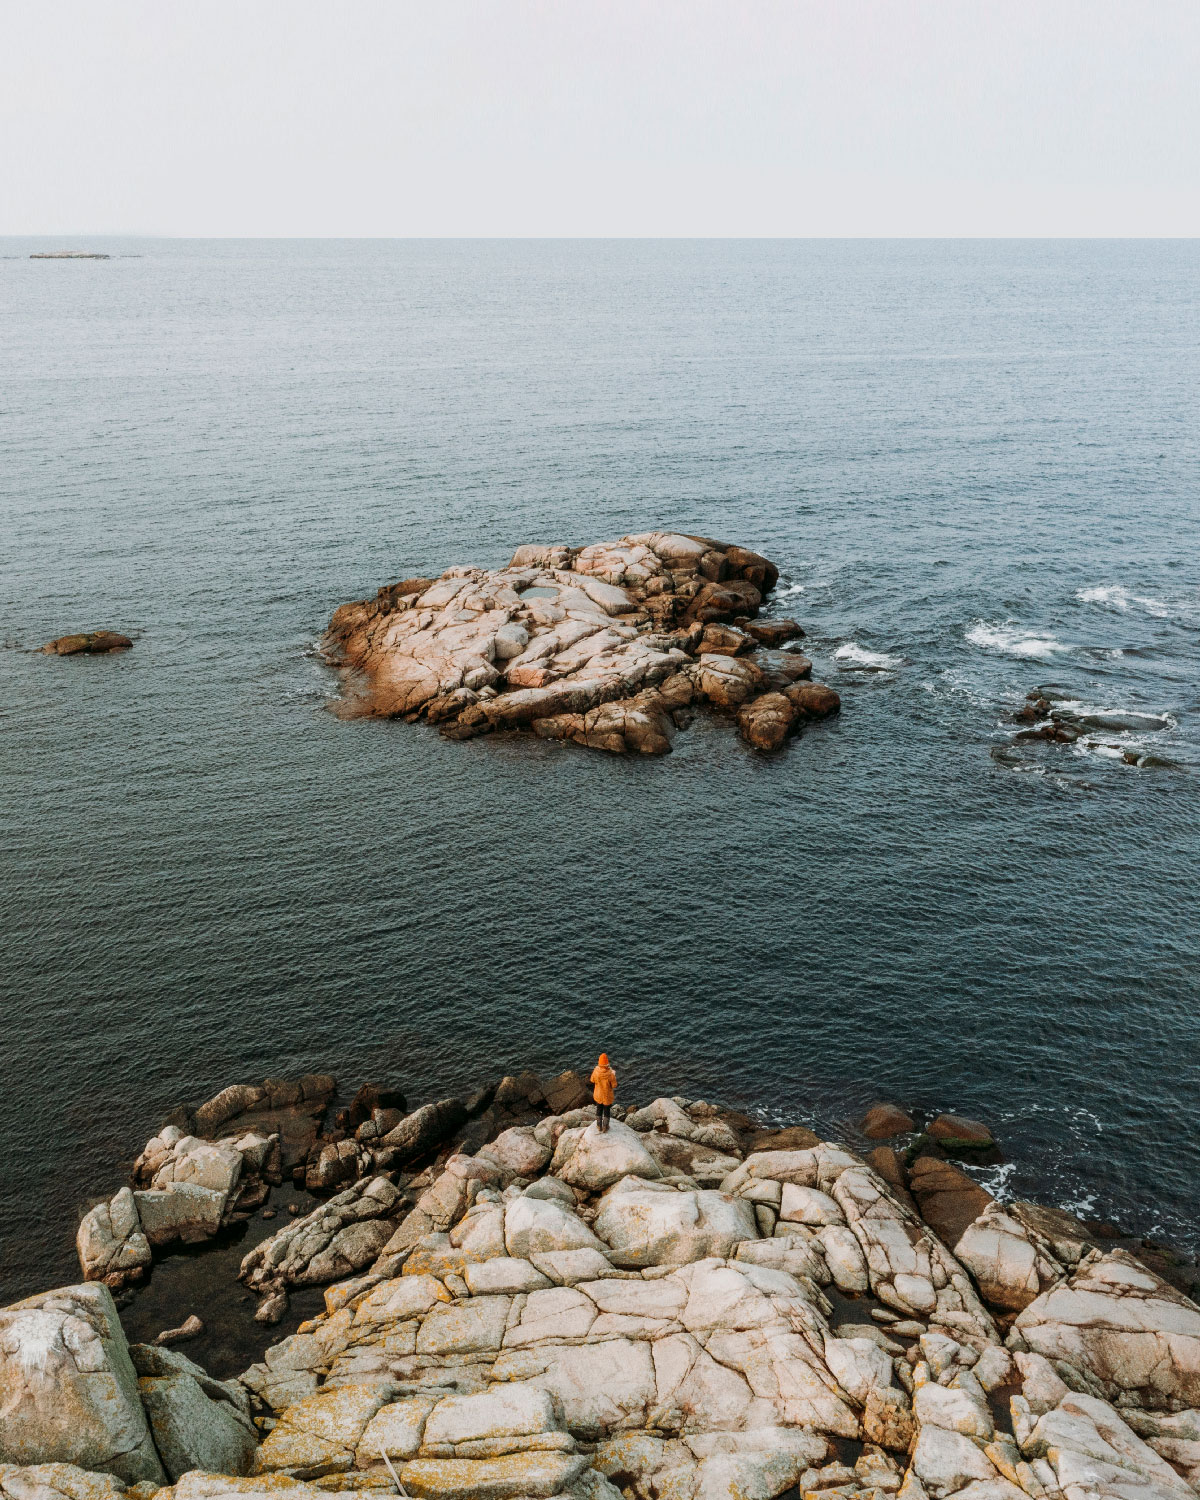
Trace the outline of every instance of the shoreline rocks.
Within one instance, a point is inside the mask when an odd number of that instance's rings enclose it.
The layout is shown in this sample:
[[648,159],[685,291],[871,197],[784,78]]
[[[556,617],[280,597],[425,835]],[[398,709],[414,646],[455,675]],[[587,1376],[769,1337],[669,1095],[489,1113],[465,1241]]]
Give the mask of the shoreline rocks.
[[[405,1113],[400,1091],[371,1088],[335,1117],[334,1132],[374,1125],[353,1160],[398,1151],[394,1166],[369,1161],[355,1180],[251,1250],[241,1279],[270,1299],[301,1285],[324,1285],[324,1308],[233,1380],[219,1381],[173,1349],[126,1344],[108,1288],[90,1282],[0,1309],[0,1496],[14,1500],[207,1500],[288,1492],[291,1500],[404,1491],[415,1500],[771,1500],[793,1489],[807,1500],[1194,1500],[1200,1480],[1200,1308],[1129,1251],[1104,1245],[1062,1210],[994,1201],[971,1176],[924,1145],[912,1159],[881,1145],[866,1159],[799,1126],[763,1133],[747,1117],[679,1096],[615,1110],[604,1135],[580,1099],[581,1076],[569,1072],[546,1084],[530,1073],[502,1080],[465,1103],[448,1099]],[[186,1117],[212,1130],[209,1143],[166,1126],[138,1160],[164,1186],[141,1191],[235,1194],[252,1158],[223,1132],[260,1115],[267,1086],[228,1090]],[[987,1128],[950,1115],[939,1133],[980,1147]],[[911,1117],[878,1105],[865,1120],[889,1131]],[[327,1147],[317,1117],[309,1158]]]
[[778,648],[804,634],[795,620],[756,618],[779,573],[770,561],[737,545],[677,533],[646,532],[584,547],[521,546],[503,570],[451,567],[437,579],[416,578],[383,587],[375,598],[342,605],[332,617],[325,645],[366,712],[435,724],[446,738],[463,739],[498,730],[530,730],[538,736],[618,753],[665,754],[696,704],[735,716],[742,737],[759,750],[775,751],[805,724],[837,712],[841,702],[833,689],[809,681],[811,661]]

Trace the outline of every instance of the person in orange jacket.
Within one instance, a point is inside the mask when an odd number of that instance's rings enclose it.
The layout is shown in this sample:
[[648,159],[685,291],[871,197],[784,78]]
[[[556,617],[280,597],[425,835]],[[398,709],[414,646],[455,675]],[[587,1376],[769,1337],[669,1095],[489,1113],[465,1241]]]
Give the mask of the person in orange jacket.
[[594,1087],[594,1098],[596,1106],[596,1116],[599,1132],[608,1132],[610,1112],[617,1085],[617,1076],[609,1063],[608,1054],[602,1053],[599,1057],[598,1064],[591,1074],[590,1081]]

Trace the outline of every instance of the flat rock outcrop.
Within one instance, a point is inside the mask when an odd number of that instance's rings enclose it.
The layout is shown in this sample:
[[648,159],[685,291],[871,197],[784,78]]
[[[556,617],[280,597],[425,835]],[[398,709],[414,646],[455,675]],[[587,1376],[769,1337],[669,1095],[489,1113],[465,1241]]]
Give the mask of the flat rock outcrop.
[[826,717],[840,707],[837,693],[821,684],[803,681],[812,674],[808,659],[775,648],[804,633],[794,621],[756,619],[779,574],[767,558],[726,542],[675,533],[646,532],[583,547],[522,546],[504,570],[452,567],[436,579],[415,578],[381,588],[375,598],[343,605],[333,614],[326,642],[329,654],[352,675],[370,712],[435,723],[446,737],[463,739],[494,730],[517,729],[616,753],[666,754],[694,703],[734,715],[743,737],[760,750],[776,750],[807,721]]
[[[937,1158],[887,1156],[889,1178],[853,1152],[797,1126],[769,1134],[702,1101],[661,1097],[638,1109],[618,1106],[605,1134],[577,1100],[579,1077],[519,1074],[461,1104],[444,1100],[406,1114],[398,1092],[364,1096],[337,1128],[385,1117],[360,1151],[399,1151],[405,1165],[370,1169],[247,1255],[242,1279],[269,1298],[298,1285],[325,1284],[325,1308],[233,1381],[218,1381],[178,1352],[124,1342],[107,1288],[86,1284],[0,1312],[0,1494],[7,1500],[205,1500],[287,1493],[289,1500],[397,1492],[422,1500],[773,1500],[788,1491],[813,1500],[1195,1500],[1200,1482],[1200,1308],[1124,1249],[1098,1250],[1084,1227],[1065,1212],[984,1198],[981,1213],[962,1226],[973,1178]],[[143,1162],[165,1186],[217,1193],[237,1190],[236,1165],[225,1146],[213,1156],[162,1136]]]

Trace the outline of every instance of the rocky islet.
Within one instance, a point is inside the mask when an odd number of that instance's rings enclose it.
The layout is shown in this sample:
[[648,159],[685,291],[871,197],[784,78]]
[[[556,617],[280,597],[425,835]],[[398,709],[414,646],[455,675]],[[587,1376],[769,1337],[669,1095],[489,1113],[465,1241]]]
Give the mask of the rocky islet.
[[[1031,1204],[997,1202],[944,1154],[995,1149],[986,1125],[942,1115],[922,1131],[896,1106],[876,1106],[862,1123],[866,1156],[799,1126],[772,1133],[706,1102],[666,1097],[615,1114],[609,1133],[597,1133],[581,1075],[568,1071],[550,1082],[519,1074],[473,1096],[407,1109],[398,1090],[365,1089],[326,1126],[335,1084],[326,1076],[228,1089],[195,1111],[179,1111],[138,1157],[132,1182],[84,1218],[79,1247],[86,1280],[0,1310],[0,1488],[8,1500],[206,1500],[226,1495],[405,1493],[420,1500],[570,1496],[574,1500],[720,1500],[797,1492],[812,1500],[1021,1500],[1188,1500],[1200,1487],[1200,1309],[1141,1256],[1104,1243],[1069,1214]],[[268,1304],[298,1285],[324,1285],[324,1309],[233,1380],[217,1380],[176,1349],[126,1342],[112,1297],[171,1222],[198,1236],[247,1209],[288,1172],[298,1182],[333,1158],[353,1177],[247,1254],[240,1276]],[[184,1197],[169,1211],[145,1194]]]
[[666,754],[696,705],[733,717],[743,738],[760,751],[775,751],[805,724],[836,712],[841,702],[832,688],[811,681],[811,661],[786,646],[804,633],[795,620],[758,618],[779,574],[773,562],[745,548],[703,537],[654,530],[586,546],[521,546],[503,570],[453,566],[437,578],[413,578],[386,586],[373,598],[343,605],[334,612],[326,638],[326,653],[345,670],[350,700],[360,711],[433,723],[449,738],[464,739],[497,730],[532,730],[537,736],[619,753]]
[[62,656],[85,654],[102,654],[130,649],[134,643],[130,637],[115,631],[104,629],[70,634],[53,639],[40,648],[43,654]]

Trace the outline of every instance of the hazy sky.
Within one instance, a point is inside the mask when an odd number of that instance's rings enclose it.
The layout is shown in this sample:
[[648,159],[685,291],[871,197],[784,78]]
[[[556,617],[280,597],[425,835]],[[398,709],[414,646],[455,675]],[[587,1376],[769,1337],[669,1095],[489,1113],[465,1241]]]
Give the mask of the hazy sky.
[[7,0],[0,23],[0,234],[129,232],[225,236],[519,236],[1200,235],[1200,0],[198,0]]

